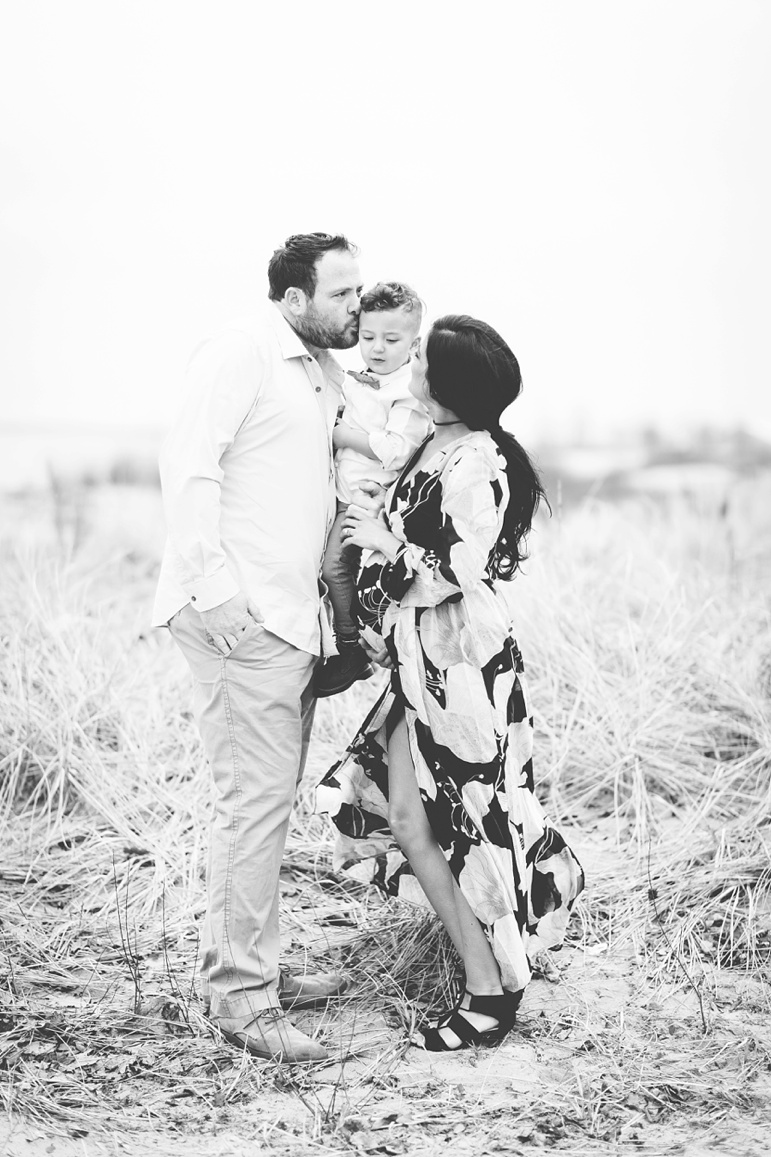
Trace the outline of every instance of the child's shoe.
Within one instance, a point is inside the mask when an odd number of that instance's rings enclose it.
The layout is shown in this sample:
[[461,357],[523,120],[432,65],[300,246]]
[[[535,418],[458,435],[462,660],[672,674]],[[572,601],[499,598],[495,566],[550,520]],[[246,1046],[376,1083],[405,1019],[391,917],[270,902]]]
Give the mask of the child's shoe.
[[331,657],[317,668],[314,678],[314,692],[317,698],[328,697],[342,692],[351,687],[354,682],[372,677],[374,670],[365,652],[358,643],[339,643],[339,654]]

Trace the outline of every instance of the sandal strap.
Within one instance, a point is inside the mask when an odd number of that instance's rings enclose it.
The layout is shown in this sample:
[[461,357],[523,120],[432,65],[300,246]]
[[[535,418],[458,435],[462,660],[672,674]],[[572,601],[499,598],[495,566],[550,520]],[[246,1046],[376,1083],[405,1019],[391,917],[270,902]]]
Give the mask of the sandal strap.
[[483,1044],[488,1033],[478,1031],[471,1022],[465,1018],[464,1012],[470,1010],[455,1009],[449,1019],[442,1027],[450,1030],[466,1044]]
[[[430,1051],[454,1051],[472,1045],[483,1045],[503,1038],[515,1024],[516,1011],[521,1001],[522,993],[505,990],[502,994],[478,996],[466,990],[457,1006],[447,1012],[435,1026],[422,1029],[425,1048]],[[466,1016],[469,1012],[487,1016],[497,1022],[493,1028],[479,1031]],[[444,1031],[451,1031],[458,1040],[457,1044],[448,1043],[443,1035]],[[468,997],[468,1008],[462,1008],[464,998]]]
[[455,1047],[448,1045],[441,1035],[438,1027],[425,1027],[420,1031],[423,1037],[424,1045],[427,1051],[437,1052],[448,1051],[457,1051]]
[[497,1019],[504,1015],[508,1006],[507,994],[477,996],[467,991],[469,999],[467,1010]]
[[[469,1044],[481,1044],[485,1042],[486,1036],[478,1031],[463,1015],[463,1010],[453,1010],[440,1024],[433,1028],[424,1029],[423,1034],[426,1046],[431,1051],[454,1051]],[[448,1044],[441,1033],[450,1030],[460,1040],[461,1044]]]
[[502,1023],[510,1021],[513,1025],[518,1006],[521,1000],[521,993],[513,993],[505,990],[502,994],[477,996],[467,991],[465,992],[469,997],[469,1008],[465,1011],[470,1011],[491,1017]]

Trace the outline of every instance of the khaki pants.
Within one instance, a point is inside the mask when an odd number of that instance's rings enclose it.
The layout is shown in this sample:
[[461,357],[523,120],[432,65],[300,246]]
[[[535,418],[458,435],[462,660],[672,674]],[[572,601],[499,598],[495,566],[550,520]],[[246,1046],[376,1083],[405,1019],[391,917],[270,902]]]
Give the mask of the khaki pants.
[[208,987],[212,1015],[228,1027],[242,1027],[256,1011],[276,1002],[279,956],[278,883],[291,809],[305,761],[315,707],[310,682],[316,660],[252,622],[234,649],[226,658],[208,640],[198,612],[188,605],[169,622],[170,631],[190,666],[194,682],[194,712],[214,780],[215,804],[210,836],[208,876],[208,908],[201,945],[204,991]]

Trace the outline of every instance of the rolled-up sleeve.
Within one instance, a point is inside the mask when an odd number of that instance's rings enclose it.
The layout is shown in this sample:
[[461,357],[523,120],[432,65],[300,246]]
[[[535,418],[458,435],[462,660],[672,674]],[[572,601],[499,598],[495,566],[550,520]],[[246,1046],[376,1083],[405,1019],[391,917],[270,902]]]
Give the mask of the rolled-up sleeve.
[[251,338],[238,331],[229,331],[200,345],[192,356],[187,373],[188,394],[181,413],[164,444],[159,463],[167,530],[178,560],[180,582],[195,609],[201,612],[222,604],[238,592],[240,584],[229,571],[220,539],[220,495],[224,474],[220,463],[245,419],[257,403],[265,369],[260,353]]
[[428,435],[431,425],[430,417],[421,403],[411,396],[396,401],[390,408],[385,428],[369,434],[369,445],[384,469],[398,471],[402,469],[416,448]]

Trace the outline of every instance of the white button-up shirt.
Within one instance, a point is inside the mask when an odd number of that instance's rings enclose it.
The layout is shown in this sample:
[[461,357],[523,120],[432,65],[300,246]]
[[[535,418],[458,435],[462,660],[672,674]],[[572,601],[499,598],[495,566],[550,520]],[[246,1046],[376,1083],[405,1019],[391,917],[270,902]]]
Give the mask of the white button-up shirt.
[[161,627],[188,602],[200,612],[219,605],[240,591],[248,595],[264,614],[265,628],[300,649],[320,654],[320,601],[318,577],[329,524],[335,511],[331,435],[341,395],[342,369],[326,350],[313,358],[276,306],[269,302],[262,317],[235,322],[202,343],[195,351],[188,366],[189,391],[181,413],[162,448],[160,469],[168,533],[152,622]]
[[374,384],[369,386],[346,375],[343,387],[345,402],[343,421],[357,430],[367,434],[370,446],[377,458],[373,459],[349,447],[338,449],[335,456],[337,471],[337,497],[344,503],[355,502],[358,483],[367,478],[387,487],[397,476],[419,444],[426,438],[431,428],[431,419],[424,405],[414,398],[408,389],[413,369],[409,362],[390,373],[383,375],[369,374]]

